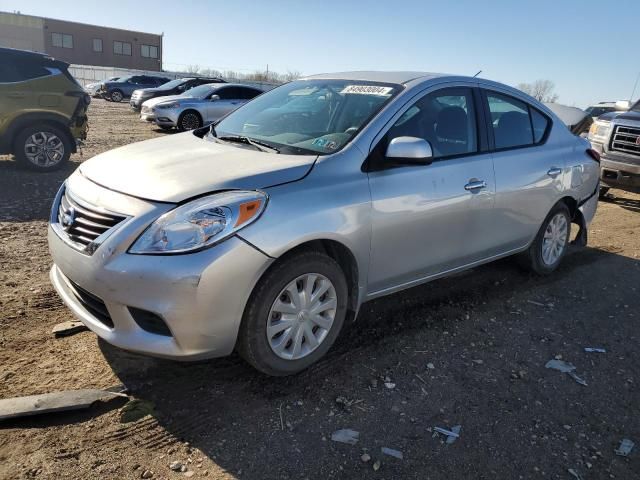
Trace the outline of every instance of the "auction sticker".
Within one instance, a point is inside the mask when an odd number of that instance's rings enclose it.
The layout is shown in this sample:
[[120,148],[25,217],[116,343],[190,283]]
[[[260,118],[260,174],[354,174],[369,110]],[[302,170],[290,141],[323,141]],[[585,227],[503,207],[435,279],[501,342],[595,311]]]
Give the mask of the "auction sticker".
[[377,95],[389,95],[393,88],[394,87],[389,87],[370,85],[348,85],[339,93],[344,94],[354,94]]

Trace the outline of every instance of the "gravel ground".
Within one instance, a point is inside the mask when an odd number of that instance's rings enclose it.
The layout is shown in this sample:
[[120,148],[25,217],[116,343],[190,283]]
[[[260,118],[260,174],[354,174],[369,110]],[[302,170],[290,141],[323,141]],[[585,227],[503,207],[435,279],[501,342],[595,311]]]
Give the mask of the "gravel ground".
[[[312,479],[320,478],[423,479],[575,479],[570,469],[585,479],[640,479],[639,313],[640,263],[640,196],[618,191],[601,204],[589,232],[589,247],[571,251],[560,269],[552,277],[540,278],[523,273],[508,259],[366,304],[357,322],[349,326],[325,360],[296,377],[273,379],[257,374],[236,356],[188,365],[142,357],[114,349],[88,331],[57,340],[50,334],[53,325],[72,318],[49,286],[46,222],[51,201],[60,184],[82,160],[113,147],[165,134],[139,121],[126,105],[94,100],[89,111],[91,130],[82,156],[75,155],[71,166],[63,172],[38,174],[21,170],[7,157],[0,157],[0,398],[79,388],[126,385],[135,401],[124,407],[124,399],[99,405],[85,411],[0,423],[0,478],[95,479],[163,478]],[[568,375],[544,368],[546,361],[556,358],[571,362],[588,385],[580,385]],[[359,432],[359,440],[354,446],[331,441],[333,431],[349,428]],[[448,428],[461,424],[460,437],[450,445],[432,431],[434,426]],[[613,453],[624,437],[639,443],[627,458]],[[381,454],[383,446],[403,452],[403,459]],[[586,353],[583,347],[604,347],[607,353]],[[171,462],[181,462],[184,472],[170,470]]]

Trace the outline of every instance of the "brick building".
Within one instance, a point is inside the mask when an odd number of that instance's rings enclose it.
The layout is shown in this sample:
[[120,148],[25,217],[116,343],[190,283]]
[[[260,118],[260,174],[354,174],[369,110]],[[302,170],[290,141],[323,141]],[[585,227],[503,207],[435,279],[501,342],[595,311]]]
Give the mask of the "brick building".
[[66,21],[15,13],[0,12],[0,46],[42,52],[72,64],[111,67],[152,71],[162,71],[163,35],[153,34]]

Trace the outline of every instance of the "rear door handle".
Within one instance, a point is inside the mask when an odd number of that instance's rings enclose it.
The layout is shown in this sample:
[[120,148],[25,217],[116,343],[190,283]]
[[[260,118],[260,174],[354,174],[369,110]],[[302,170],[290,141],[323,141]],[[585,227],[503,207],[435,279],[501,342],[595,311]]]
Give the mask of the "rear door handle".
[[562,169],[555,167],[552,168],[547,171],[547,175],[553,178],[554,178],[562,173]]
[[465,190],[469,191],[473,191],[481,189],[486,188],[486,182],[482,180],[473,180],[464,186]]

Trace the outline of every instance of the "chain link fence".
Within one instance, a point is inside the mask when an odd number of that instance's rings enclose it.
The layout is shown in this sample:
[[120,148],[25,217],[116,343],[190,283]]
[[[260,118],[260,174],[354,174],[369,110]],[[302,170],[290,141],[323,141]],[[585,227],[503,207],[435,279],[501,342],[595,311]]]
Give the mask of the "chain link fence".
[[[107,67],[80,65],[71,64],[68,70],[82,86],[103,81],[112,77],[121,77],[133,75],[143,75],[162,76],[172,79],[188,77],[206,76],[187,72],[165,71],[164,72],[127,69],[112,67]],[[263,90],[269,90],[281,84],[277,82],[258,81],[222,76],[225,81],[232,83],[238,83],[259,88]]]

